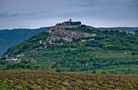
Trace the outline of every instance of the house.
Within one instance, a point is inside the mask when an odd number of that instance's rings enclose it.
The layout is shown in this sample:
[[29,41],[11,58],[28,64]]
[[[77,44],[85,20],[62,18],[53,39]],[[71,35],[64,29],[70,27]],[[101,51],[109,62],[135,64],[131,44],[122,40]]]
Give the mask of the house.
[[4,60],[10,63],[18,63],[22,60],[16,57],[6,57],[6,60]]
[[25,56],[24,54],[20,54],[16,56],[18,59],[19,59]]
[[62,38],[64,41],[68,42],[72,42],[73,40],[73,38],[69,36],[66,36]]

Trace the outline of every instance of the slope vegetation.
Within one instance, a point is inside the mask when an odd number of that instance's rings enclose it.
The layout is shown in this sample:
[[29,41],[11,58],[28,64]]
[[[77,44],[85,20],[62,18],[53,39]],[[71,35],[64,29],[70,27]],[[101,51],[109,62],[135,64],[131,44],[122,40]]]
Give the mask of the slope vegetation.
[[136,33],[122,31],[116,30],[102,30],[98,29],[88,26],[83,25],[83,26],[75,28],[71,28],[59,29],[52,28],[49,32],[44,32],[37,35],[13,47],[9,48],[5,54],[5,56],[8,55],[9,57],[13,57],[22,56],[16,61],[1,60],[1,70],[18,69],[20,70],[25,69],[37,70],[54,71],[61,72],[59,71],[78,72],[85,72],[102,73],[123,74],[138,74],[138,34]]

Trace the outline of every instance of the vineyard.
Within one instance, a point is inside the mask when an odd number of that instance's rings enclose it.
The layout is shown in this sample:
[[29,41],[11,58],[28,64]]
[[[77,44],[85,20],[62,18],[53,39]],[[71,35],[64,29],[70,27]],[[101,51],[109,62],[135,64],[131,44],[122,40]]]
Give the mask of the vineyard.
[[33,71],[29,72],[0,72],[0,90],[138,90],[138,76],[129,76],[131,75],[120,76],[114,75],[102,74],[80,73],[64,73],[58,72],[60,73],[48,72],[36,72]]

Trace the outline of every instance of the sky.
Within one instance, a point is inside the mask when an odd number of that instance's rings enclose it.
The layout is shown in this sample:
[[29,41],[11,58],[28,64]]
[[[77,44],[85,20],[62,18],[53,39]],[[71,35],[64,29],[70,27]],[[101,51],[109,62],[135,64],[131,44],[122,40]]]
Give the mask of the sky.
[[138,0],[0,0],[0,29],[4,29],[21,28],[37,28],[41,27],[52,26],[59,22],[66,21],[71,18],[72,20],[76,21],[80,21],[84,24],[96,27],[123,27],[138,27]]

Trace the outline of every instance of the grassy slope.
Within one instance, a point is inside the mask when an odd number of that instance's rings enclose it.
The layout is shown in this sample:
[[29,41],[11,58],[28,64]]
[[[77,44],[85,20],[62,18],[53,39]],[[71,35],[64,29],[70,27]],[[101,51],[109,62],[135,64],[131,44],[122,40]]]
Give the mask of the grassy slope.
[[30,69],[52,71],[68,71],[73,72],[71,71],[94,72],[110,73],[119,74],[138,74],[138,68],[137,70],[138,64],[138,45],[137,47],[138,41],[138,35],[128,35],[123,33],[113,32],[102,32],[90,27],[85,27],[81,28],[73,29],[72,30],[84,32],[95,33],[97,34],[96,40],[89,42],[85,43],[81,43],[80,40],[75,41],[71,43],[62,42],[66,45],[65,46],[59,47],[58,46],[52,47],[46,49],[42,48],[40,48],[39,44],[39,40],[46,40],[46,38],[50,35],[47,33],[42,33],[35,36],[26,41],[25,41],[18,45],[9,49],[6,54],[16,55],[17,54],[21,53],[25,53],[26,56],[22,59],[25,60],[30,60],[27,62],[22,62],[21,64],[13,65],[7,65],[1,66],[1,69],[11,69],[9,68],[16,69]]

